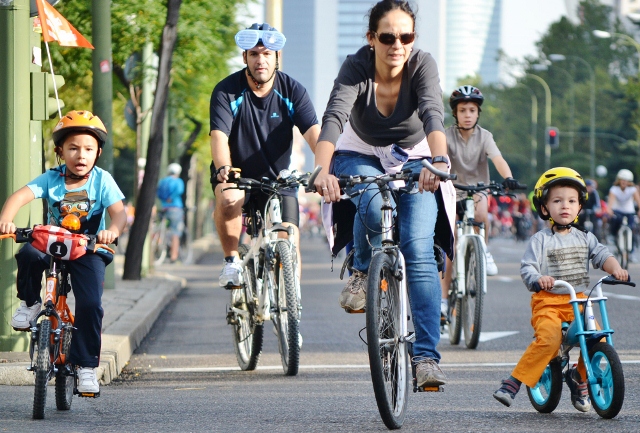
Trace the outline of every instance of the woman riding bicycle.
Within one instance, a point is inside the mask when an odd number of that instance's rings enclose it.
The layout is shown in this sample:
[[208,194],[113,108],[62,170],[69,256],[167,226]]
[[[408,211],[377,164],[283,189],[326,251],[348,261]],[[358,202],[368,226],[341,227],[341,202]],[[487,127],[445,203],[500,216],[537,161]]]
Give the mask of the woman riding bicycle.
[[626,169],[621,169],[618,173],[614,185],[610,188],[608,196],[608,212],[611,217],[609,221],[611,233],[615,239],[624,217],[626,217],[628,226],[633,229],[635,222],[635,215],[640,215],[640,211],[636,211],[634,204],[640,208],[640,193],[637,187],[633,184],[634,176],[630,170]]
[[[440,355],[436,348],[440,338],[439,321],[440,287],[434,252],[434,232],[438,211],[435,191],[445,185],[450,185],[446,200],[453,210],[455,194],[450,184],[439,184],[439,179],[422,167],[421,159],[431,158],[433,165],[443,171],[448,171],[447,147],[444,133],[442,96],[436,63],[431,55],[413,47],[415,36],[415,16],[407,1],[382,0],[369,11],[368,44],[346,59],[337,77],[324,115],[322,129],[316,150],[315,163],[323,167],[314,184],[327,203],[340,201],[340,189],[335,175],[376,175],[406,170],[421,174],[418,182],[419,194],[402,194],[396,204],[397,220],[401,249],[406,259],[408,284],[416,338],[414,346],[414,362],[417,366],[418,386],[440,386],[447,380],[438,365]],[[355,249],[353,266],[355,270],[340,297],[340,304],[347,311],[364,310],[367,272],[372,253],[371,247],[381,246],[380,219],[381,196],[374,184],[361,195],[351,200],[356,207],[358,215],[352,218]],[[438,232],[446,238],[440,245],[450,251],[453,220],[445,221],[446,230]]]

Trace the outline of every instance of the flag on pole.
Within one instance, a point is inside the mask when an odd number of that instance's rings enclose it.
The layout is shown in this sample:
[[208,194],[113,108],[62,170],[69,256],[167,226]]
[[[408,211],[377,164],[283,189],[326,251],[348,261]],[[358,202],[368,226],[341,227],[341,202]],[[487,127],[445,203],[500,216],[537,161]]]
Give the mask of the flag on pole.
[[60,46],[94,48],[90,42],[85,38],[52,6],[44,0],[36,0],[38,15],[40,19],[43,37],[45,42],[57,41]]

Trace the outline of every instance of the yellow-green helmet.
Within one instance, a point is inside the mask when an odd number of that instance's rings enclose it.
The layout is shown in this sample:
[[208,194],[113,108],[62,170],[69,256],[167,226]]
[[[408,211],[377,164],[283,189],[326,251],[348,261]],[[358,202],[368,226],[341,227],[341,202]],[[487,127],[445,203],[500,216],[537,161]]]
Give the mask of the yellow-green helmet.
[[581,175],[576,171],[570,168],[564,167],[555,167],[545,172],[538,180],[534,188],[533,203],[539,216],[544,220],[549,220],[550,216],[542,213],[542,207],[546,202],[549,188],[556,185],[570,185],[576,187],[579,192],[579,203],[583,207],[588,197],[586,185]]

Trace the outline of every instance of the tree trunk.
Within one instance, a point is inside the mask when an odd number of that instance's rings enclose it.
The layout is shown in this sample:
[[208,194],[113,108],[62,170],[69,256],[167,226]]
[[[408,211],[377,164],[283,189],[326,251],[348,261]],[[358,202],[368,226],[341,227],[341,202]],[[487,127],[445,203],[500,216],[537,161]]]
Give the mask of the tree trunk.
[[152,112],[151,129],[147,152],[147,162],[144,176],[137,202],[135,219],[132,226],[126,252],[123,275],[123,280],[140,280],[143,249],[144,242],[148,232],[153,207],[155,203],[157,185],[159,176],[163,141],[163,124],[167,105],[172,58],[177,38],[177,27],[182,0],[167,0],[167,16],[160,47],[159,67],[157,84]]

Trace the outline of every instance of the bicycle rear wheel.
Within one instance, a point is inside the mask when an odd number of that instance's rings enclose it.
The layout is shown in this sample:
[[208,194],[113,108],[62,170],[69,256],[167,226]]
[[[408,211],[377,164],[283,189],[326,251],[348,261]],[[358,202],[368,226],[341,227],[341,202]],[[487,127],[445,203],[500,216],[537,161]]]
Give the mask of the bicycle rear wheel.
[[591,401],[595,410],[601,417],[608,419],[614,418],[620,412],[624,400],[625,390],[624,376],[621,363],[616,351],[610,344],[602,342],[598,342],[590,349],[589,353],[590,363],[597,382],[588,386]]
[[482,321],[483,301],[485,290],[485,264],[483,255],[484,251],[480,240],[476,236],[469,239],[465,255],[466,281],[466,287],[462,302],[463,327],[466,347],[474,350],[478,344],[480,336]]
[[368,273],[366,300],[366,319],[367,341],[371,375],[376,401],[382,420],[389,429],[396,429],[401,427],[405,419],[408,396],[409,384],[408,344],[404,340],[405,336],[400,335],[402,318],[401,314],[400,283],[393,273],[393,260],[388,254],[378,253],[372,258]]
[[617,258],[620,264],[623,269],[628,269],[629,252],[630,250],[627,245],[627,233],[623,225],[618,231],[616,238]]
[[563,382],[562,375],[562,365],[557,359],[551,361],[547,366],[538,382],[534,388],[527,387],[527,394],[532,405],[539,413],[550,413],[554,411],[559,404],[562,394],[562,386]]
[[449,305],[448,309],[449,319],[449,336],[450,344],[454,345],[458,345],[461,339],[462,327],[462,305],[461,298],[458,297],[458,284],[456,279],[452,279],[450,292],[449,295]]
[[275,273],[275,288],[274,323],[277,330],[280,354],[285,375],[292,376],[297,375],[299,367],[300,344],[299,337],[299,312],[294,270],[291,253],[292,243],[282,240],[275,244],[276,261],[274,269]]
[[74,376],[70,374],[72,372],[71,367],[68,363],[72,334],[72,326],[69,324],[64,324],[62,332],[61,352],[64,356],[65,361],[68,365],[59,365],[58,368],[55,379],[55,390],[56,406],[58,410],[69,410],[71,406],[73,396],[74,380]]
[[51,337],[51,320],[45,319],[39,323],[38,338],[34,351],[35,363],[35,383],[33,409],[33,419],[44,419],[44,415],[46,402],[47,384],[51,377],[52,369],[52,364],[50,351]]
[[[230,323],[232,326],[232,334],[234,342],[234,348],[239,366],[243,371],[253,370],[257,367],[261,353],[263,341],[263,330],[264,326],[262,323],[258,324],[256,320],[256,302],[257,298],[256,287],[256,281],[253,260],[250,260],[243,270],[244,284],[241,289],[231,290],[231,303],[232,309],[230,313]],[[244,245],[240,245],[238,251],[241,258],[245,257],[249,250],[248,246]]]

